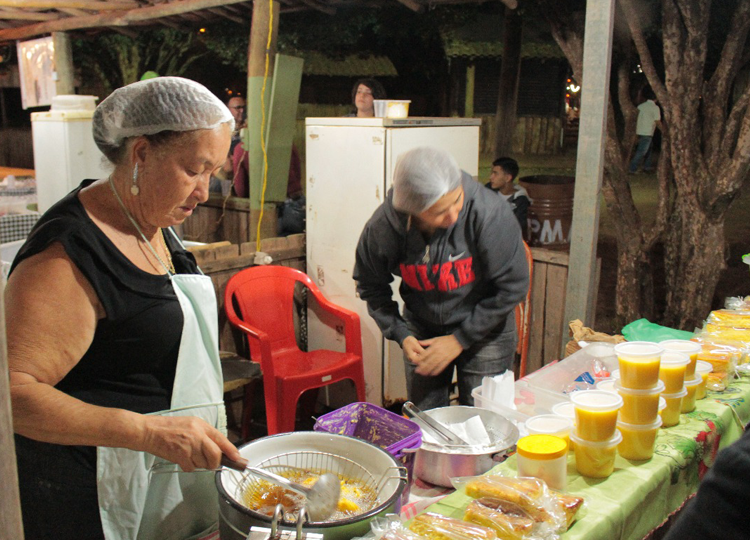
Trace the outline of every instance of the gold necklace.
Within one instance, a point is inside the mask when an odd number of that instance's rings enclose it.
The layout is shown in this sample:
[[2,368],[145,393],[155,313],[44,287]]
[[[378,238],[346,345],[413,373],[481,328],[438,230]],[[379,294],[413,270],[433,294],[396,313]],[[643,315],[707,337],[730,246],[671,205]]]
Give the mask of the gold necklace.
[[167,260],[170,271],[174,274],[176,273],[175,267],[172,258],[170,251],[168,247],[165,239],[165,235],[164,231],[160,227],[159,232],[159,236],[161,240],[161,243],[164,249],[167,256]]

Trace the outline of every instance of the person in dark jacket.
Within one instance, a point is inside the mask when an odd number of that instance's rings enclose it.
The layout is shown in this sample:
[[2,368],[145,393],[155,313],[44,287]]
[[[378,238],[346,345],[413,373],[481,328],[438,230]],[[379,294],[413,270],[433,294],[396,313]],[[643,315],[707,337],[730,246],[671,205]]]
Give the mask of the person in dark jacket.
[[516,217],[521,227],[523,237],[526,238],[527,232],[527,212],[531,202],[527,192],[524,187],[514,184],[514,182],[519,172],[519,166],[515,159],[508,157],[502,157],[495,160],[491,169],[490,180],[485,186],[501,195],[511,206]]
[[[387,338],[398,342],[404,351],[409,399],[422,409],[448,406],[453,367],[457,368],[460,404],[473,405],[471,390],[481,384],[483,377],[499,374],[512,367],[517,338],[515,328],[514,307],[524,299],[529,285],[529,275],[519,226],[510,207],[498,197],[487,196],[484,188],[459,168],[453,157],[445,151],[423,146],[399,156],[394,173],[393,188],[365,226],[357,246],[354,278],[361,298],[367,302],[369,312]],[[395,275],[401,278],[400,294],[404,302],[403,316],[392,296],[391,283]]]

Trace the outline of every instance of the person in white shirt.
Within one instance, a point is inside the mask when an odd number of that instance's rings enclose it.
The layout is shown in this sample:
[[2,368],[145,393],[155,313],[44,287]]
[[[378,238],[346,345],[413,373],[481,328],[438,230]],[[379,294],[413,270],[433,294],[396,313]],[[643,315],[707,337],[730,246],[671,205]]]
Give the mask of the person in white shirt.
[[645,101],[638,106],[638,116],[636,130],[638,137],[638,141],[635,153],[629,165],[629,173],[633,174],[637,172],[638,168],[645,158],[643,169],[646,172],[653,170],[652,163],[652,154],[651,149],[654,132],[657,127],[661,129],[660,121],[661,119],[660,109],[654,100],[655,97],[652,90],[647,88],[644,92]]

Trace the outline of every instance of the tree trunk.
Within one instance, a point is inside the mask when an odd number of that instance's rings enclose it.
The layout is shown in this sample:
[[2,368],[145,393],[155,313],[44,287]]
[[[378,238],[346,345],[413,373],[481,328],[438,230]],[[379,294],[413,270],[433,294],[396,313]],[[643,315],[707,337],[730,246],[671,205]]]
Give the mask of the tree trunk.
[[667,286],[667,306],[664,317],[664,324],[671,327],[692,331],[703,321],[711,309],[712,299],[722,271],[726,266],[726,253],[724,233],[724,217],[717,219],[709,219],[693,197],[679,197],[675,211],[670,220],[669,234],[665,246],[665,259]]
[[512,10],[506,7],[504,21],[503,52],[502,56],[496,117],[495,157],[508,156],[512,153],[512,141],[516,123],[516,113],[521,61],[522,23],[521,17],[516,10]]

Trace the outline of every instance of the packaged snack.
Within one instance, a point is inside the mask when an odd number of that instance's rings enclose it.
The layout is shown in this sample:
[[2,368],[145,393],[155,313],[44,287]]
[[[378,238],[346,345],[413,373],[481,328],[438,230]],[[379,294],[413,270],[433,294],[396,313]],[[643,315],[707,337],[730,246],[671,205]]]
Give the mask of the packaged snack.
[[496,531],[501,539],[520,540],[530,538],[537,523],[518,505],[510,502],[489,498],[481,498],[470,503],[467,508],[464,517],[466,521],[478,524]]
[[557,498],[559,504],[566,518],[566,529],[571,527],[570,526],[575,522],[578,512],[584,505],[584,499],[583,497],[562,493],[554,490],[550,490],[550,494]]
[[482,525],[448,517],[439,514],[427,512],[419,515],[414,518],[409,526],[410,530],[429,540],[497,540],[497,535],[495,530]]
[[707,318],[707,323],[736,328],[750,329],[750,311],[744,310],[734,310],[725,309],[712,311]]

